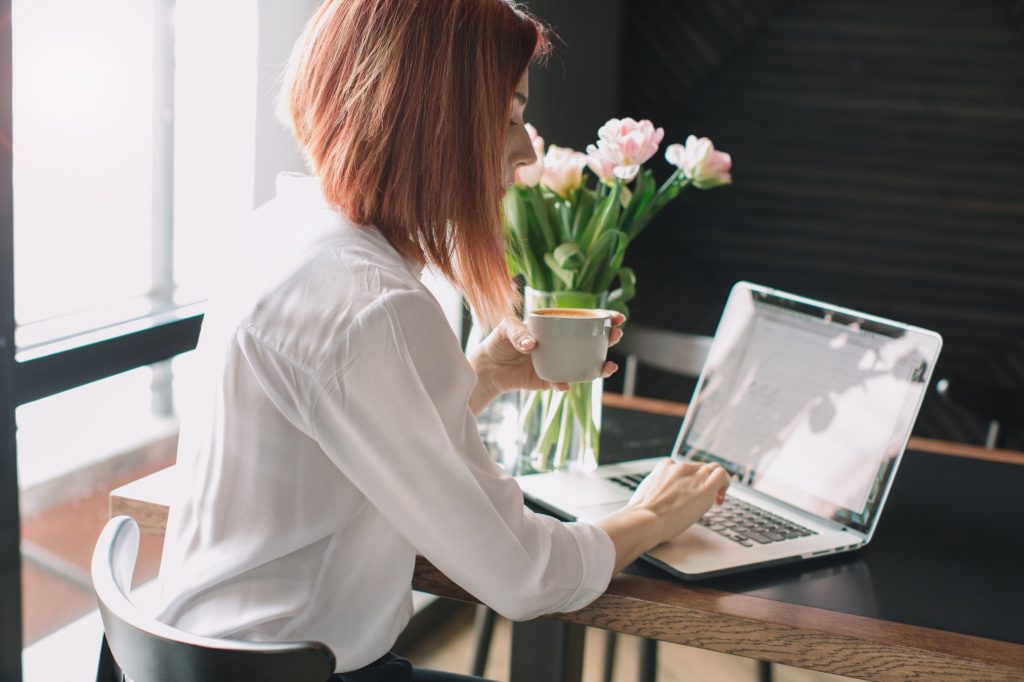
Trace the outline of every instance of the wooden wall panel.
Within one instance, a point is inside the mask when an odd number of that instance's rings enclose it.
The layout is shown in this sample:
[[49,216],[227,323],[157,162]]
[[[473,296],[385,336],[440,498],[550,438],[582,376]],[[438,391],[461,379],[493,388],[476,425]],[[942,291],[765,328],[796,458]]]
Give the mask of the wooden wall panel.
[[[666,144],[690,133],[709,136],[735,159],[735,186],[705,193],[690,191],[670,207],[633,246],[628,261],[640,275],[634,317],[645,324],[711,334],[731,283],[746,279],[938,330],[946,342],[937,375],[969,376],[999,385],[1024,387],[1024,40],[1019,2],[987,0],[792,0],[781,2],[730,0],[647,0],[631,3],[624,32],[623,114],[649,118],[666,128]],[[984,437],[984,423],[930,396],[916,433],[976,442]],[[642,392],[683,399],[672,381],[654,376],[641,386]]]

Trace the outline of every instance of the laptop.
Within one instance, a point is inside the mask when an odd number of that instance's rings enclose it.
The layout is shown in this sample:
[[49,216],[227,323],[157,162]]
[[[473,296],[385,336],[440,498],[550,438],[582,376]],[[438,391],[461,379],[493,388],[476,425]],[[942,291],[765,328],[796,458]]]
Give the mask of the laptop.
[[[720,463],[733,479],[724,504],[712,507],[698,524],[644,555],[644,559],[683,579],[693,580],[858,549],[871,541],[943,344],[938,333],[741,281],[731,291],[671,455],[675,459]],[[516,477],[527,499],[562,519],[595,521],[625,505],[641,480],[662,457],[597,467]]]

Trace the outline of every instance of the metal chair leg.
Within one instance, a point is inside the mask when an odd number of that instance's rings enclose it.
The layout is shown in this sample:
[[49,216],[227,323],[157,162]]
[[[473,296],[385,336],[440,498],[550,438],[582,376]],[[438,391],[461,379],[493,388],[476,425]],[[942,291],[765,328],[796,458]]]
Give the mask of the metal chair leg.
[[640,659],[639,682],[655,682],[657,675],[657,640],[651,639],[642,639],[641,644]]
[[773,670],[771,662],[758,661],[758,682],[772,682],[773,678]]
[[482,604],[476,607],[474,627],[475,648],[471,670],[471,674],[478,677],[482,677],[486,668],[496,617],[496,612]]
[[608,629],[605,633],[605,652],[604,659],[603,682],[612,682],[616,652],[617,638],[617,633]]
[[508,682],[582,682],[585,626],[547,618],[539,618],[534,620],[512,623],[511,655]]
[[105,634],[102,638],[97,668],[96,682],[122,682],[123,678],[123,674],[116,663],[109,648]]

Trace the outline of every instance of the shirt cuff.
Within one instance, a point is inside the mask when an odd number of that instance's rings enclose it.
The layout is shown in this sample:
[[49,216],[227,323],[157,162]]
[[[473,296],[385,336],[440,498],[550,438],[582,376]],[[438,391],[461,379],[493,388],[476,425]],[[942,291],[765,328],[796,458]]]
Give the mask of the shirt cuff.
[[560,610],[564,612],[576,611],[588,605],[607,590],[615,563],[615,547],[607,532],[601,528],[585,522],[564,523],[576,543],[579,551],[583,569],[583,574],[578,588]]

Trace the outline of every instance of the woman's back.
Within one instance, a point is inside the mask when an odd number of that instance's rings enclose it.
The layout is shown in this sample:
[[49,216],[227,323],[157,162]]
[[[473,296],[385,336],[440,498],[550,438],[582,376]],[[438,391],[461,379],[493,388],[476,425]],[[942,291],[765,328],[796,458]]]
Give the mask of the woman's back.
[[[201,378],[187,398],[178,456],[184,485],[172,507],[161,571],[163,586],[162,619],[200,634],[283,640],[300,638],[310,629],[323,638],[322,621],[330,622],[340,660],[368,632],[383,633],[404,626],[413,549],[392,532],[368,522],[367,500],[328,457],[310,433],[309,408],[317,388],[318,372],[330,372],[345,328],[385,290],[417,292],[416,277],[378,234],[347,224],[321,201],[315,178],[281,175],[278,197],[256,211],[240,256],[228,267],[204,324],[199,347]],[[346,547],[378,546],[387,560],[378,562],[364,554],[355,560],[343,551]],[[321,594],[324,580],[329,582],[330,597]],[[383,626],[370,622],[374,617],[388,622]]]
[[418,268],[402,259],[377,231],[349,224],[322,201],[315,177],[280,175],[278,197],[254,213],[254,226],[237,265],[229,268],[200,336],[201,377],[184,414],[178,459],[183,486],[172,505],[162,566],[161,619],[198,634],[265,640],[320,639],[336,650],[339,671],[360,667],[385,654],[407,622],[411,610],[410,585],[415,553],[424,553],[482,597],[514,616],[582,605],[605,588],[614,554],[609,539],[591,526],[566,526],[525,512],[518,487],[487,457],[466,404],[477,380],[435,300],[418,281]]

